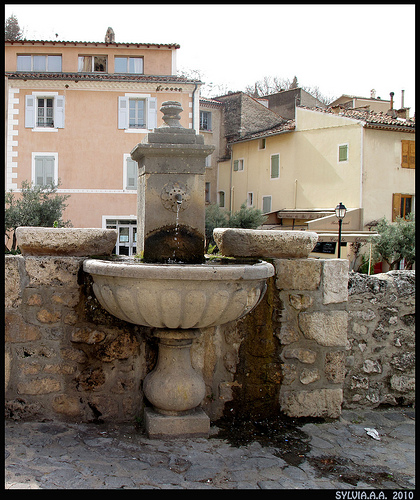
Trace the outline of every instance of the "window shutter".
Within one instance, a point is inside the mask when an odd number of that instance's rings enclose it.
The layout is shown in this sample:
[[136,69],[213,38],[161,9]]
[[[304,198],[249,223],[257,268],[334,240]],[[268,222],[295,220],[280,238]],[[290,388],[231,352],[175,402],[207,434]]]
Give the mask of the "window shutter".
[[34,128],[35,124],[35,98],[36,97],[27,95],[26,97],[25,104],[25,127],[28,128]]
[[118,128],[121,129],[127,129],[128,127],[128,97],[119,97],[118,100]]
[[348,146],[346,145],[341,145],[343,146],[339,146],[339,161],[347,161],[348,159]]
[[129,158],[127,158],[127,181],[126,189],[136,189],[137,187],[137,162]]
[[271,178],[278,178],[279,176],[279,155],[277,154],[271,156]]
[[392,222],[395,222],[397,217],[401,216],[401,194],[399,193],[395,193],[393,194],[392,207]]
[[238,171],[239,167],[239,160],[235,160],[234,163],[234,171]]
[[212,130],[212,116],[211,112],[208,112],[207,115],[207,130],[210,131]]
[[55,100],[55,109],[54,124],[55,128],[64,128],[64,117],[65,101],[65,97],[63,96],[58,96]]
[[157,98],[148,98],[148,116],[147,127],[150,131],[151,130],[157,127]]
[[44,158],[44,164],[45,180],[45,184],[52,184],[54,181],[54,158],[49,157],[51,158]]
[[407,140],[402,140],[402,162],[401,164],[402,168],[409,168],[409,141]]
[[409,168],[415,168],[415,141],[409,141]]

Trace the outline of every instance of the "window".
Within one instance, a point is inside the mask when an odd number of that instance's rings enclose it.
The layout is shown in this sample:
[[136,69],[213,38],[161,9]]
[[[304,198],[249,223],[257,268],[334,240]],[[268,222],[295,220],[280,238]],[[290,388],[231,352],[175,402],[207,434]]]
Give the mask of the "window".
[[115,57],[114,62],[114,72],[117,73],[143,74],[143,57]]
[[243,171],[244,169],[244,159],[239,159],[234,161],[234,171]]
[[223,191],[219,191],[218,194],[218,201],[219,207],[224,208],[225,206],[225,192]]
[[262,211],[263,213],[267,213],[271,212],[271,196],[263,196],[262,199]]
[[118,128],[128,131],[136,132],[140,130],[153,129],[157,126],[157,99],[141,94],[125,94],[125,96],[118,98]]
[[137,190],[138,166],[137,162],[132,159],[130,154],[124,154],[124,189],[129,190]]
[[348,160],[348,144],[342,144],[338,146],[338,162],[347,162]]
[[405,218],[414,210],[414,196],[409,194],[393,193],[393,202],[392,219],[393,223],[398,217]]
[[56,93],[43,94],[38,92],[33,92],[32,95],[27,95],[25,98],[25,127],[34,129],[35,130],[51,130],[55,131],[59,128],[64,128],[65,102],[64,96],[60,96]]
[[402,140],[402,160],[401,164],[402,168],[415,168],[415,141],[407,140]]
[[206,203],[210,203],[210,190],[211,184],[210,182],[206,182],[205,185],[205,201]]
[[209,131],[213,130],[212,129],[211,116],[211,112],[204,111],[200,111],[200,130]]
[[145,105],[145,99],[129,99],[129,128],[139,128],[143,129],[146,128]]
[[211,167],[211,155],[212,154],[208,155],[205,159],[205,167]]
[[58,164],[58,157],[57,153],[32,153],[32,181],[35,186],[43,186],[51,184],[58,184]]
[[78,61],[78,72],[107,72],[107,56],[79,56]]
[[279,154],[275,154],[270,156],[270,175],[271,179],[278,179],[280,175],[279,164]]
[[17,71],[44,72],[62,72],[62,55],[17,55]]
[[131,256],[136,254],[137,246],[137,221],[129,218],[116,219],[106,218],[105,224],[107,229],[117,229],[118,235],[117,243],[112,253],[119,255]]
[[248,192],[247,195],[247,205],[248,207],[252,207],[253,205],[253,192]]
[[266,148],[266,138],[261,138],[259,141],[259,149],[262,150]]

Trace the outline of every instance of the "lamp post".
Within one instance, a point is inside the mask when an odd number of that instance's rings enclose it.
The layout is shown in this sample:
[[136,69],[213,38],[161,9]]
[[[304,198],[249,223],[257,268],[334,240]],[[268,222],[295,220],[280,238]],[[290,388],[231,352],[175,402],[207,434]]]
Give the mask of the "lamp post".
[[341,237],[342,225],[342,221],[346,214],[346,207],[340,202],[335,208],[335,214],[338,219],[339,226],[338,243],[338,248],[337,257],[340,258],[341,252]]

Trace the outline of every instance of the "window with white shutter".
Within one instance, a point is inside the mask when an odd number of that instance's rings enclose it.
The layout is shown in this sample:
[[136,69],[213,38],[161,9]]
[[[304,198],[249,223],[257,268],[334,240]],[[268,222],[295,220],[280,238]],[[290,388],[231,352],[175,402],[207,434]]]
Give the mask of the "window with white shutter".
[[35,186],[44,186],[54,184],[56,185],[58,181],[57,176],[57,154],[55,153],[48,154],[38,153],[32,153],[33,166],[33,170],[32,181]]
[[118,97],[118,128],[134,132],[142,130],[151,130],[157,127],[157,98],[150,97],[146,95],[136,94],[127,94],[123,96]]
[[38,92],[33,92],[32,95],[27,95],[25,98],[25,127],[35,130],[50,130],[55,131],[59,128],[64,128],[65,118],[65,97],[56,93],[50,93],[42,94]]

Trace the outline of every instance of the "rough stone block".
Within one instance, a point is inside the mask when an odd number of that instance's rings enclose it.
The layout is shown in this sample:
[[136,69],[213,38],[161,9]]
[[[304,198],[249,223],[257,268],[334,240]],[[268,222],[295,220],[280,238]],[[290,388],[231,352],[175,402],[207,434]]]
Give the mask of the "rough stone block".
[[324,370],[326,377],[329,382],[336,383],[343,383],[345,378],[345,366],[346,358],[345,351],[335,351],[326,353],[325,360],[325,365]]
[[314,259],[277,259],[273,261],[276,269],[276,287],[281,290],[317,290],[320,284],[321,278],[322,264],[320,260]]
[[23,257],[19,256],[7,255],[5,257],[5,307],[7,308],[15,306],[16,308],[20,303],[20,296],[21,298],[20,290],[21,284],[19,268],[19,262],[23,267]]
[[320,379],[320,375],[319,370],[315,368],[316,369],[303,369],[300,375],[299,379],[302,384],[306,385],[314,382]]
[[145,408],[144,414],[145,418],[145,427],[149,438],[165,439],[170,438],[203,437],[208,438],[210,430],[210,419],[201,408],[196,408],[187,414],[174,416],[170,415],[163,415],[156,412],[150,408]]
[[329,346],[345,346],[347,339],[347,312],[343,311],[332,311],[328,312],[303,312],[299,314],[299,326],[306,338],[314,340],[320,345]]
[[284,350],[283,355],[286,358],[294,358],[298,359],[302,363],[310,364],[314,363],[317,355],[317,353],[309,349],[299,348],[288,348]]
[[286,258],[304,258],[308,256],[315,246],[319,236],[315,232],[303,231],[265,230],[256,230],[232,228],[218,228],[213,231],[213,236],[223,256],[240,257]]
[[5,315],[5,342],[22,342],[33,341],[37,340],[41,338],[41,332],[39,327],[25,323],[21,316],[18,314],[7,312]]
[[117,231],[113,229],[87,228],[58,228],[36,227],[18,227],[16,231],[16,235],[19,247],[23,255],[53,255],[76,256],[105,255],[110,255],[115,245],[117,238]]
[[39,395],[52,393],[57,392],[61,389],[61,385],[59,381],[55,379],[51,378],[41,378],[39,379],[29,380],[19,383],[17,387],[17,391],[19,394],[34,395]]
[[390,380],[390,384],[391,388],[399,392],[405,393],[407,392],[414,391],[415,389],[415,377],[393,375]]
[[323,303],[325,304],[346,302],[348,299],[348,295],[349,263],[347,259],[331,259],[324,261],[323,276]]
[[73,286],[78,288],[77,281],[77,276],[83,261],[83,259],[75,257],[27,257],[25,260],[25,267],[30,279],[30,286],[34,287],[42,285],[55,286]]
[[289,416],[298,417],[310,416],[313,417],[324,417],[336,418],[340,416],[341,412],[341,407],[343,399],[343,390],[338,388],[336,389],[318,389],[299,391],[288,390],[283,392],[280,397],[280,402],[281,410]]

